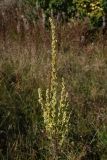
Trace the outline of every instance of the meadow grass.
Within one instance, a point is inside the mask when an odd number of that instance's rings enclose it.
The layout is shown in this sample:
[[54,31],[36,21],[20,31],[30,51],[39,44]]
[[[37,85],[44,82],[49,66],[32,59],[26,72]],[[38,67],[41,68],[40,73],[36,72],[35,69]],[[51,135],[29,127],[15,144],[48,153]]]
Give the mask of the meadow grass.
[[[0,159],[7,160],[47,160],[51,159],[72,160],[99,160],[97,159],[106,160],[107,158],[107,133],[106,135],[107,127],[107,75],[107,62],[106,45],[104,49],[100,42],[100,40],[81,46],[71,39],[77,39],[78,35],[73,36],[74,34],[70,25],[56,26],[56,37],[58,40],[57,44],[58,49],[57,56],[57,65],[56,63],[56,57],[53,58],[53,63],[51,60],[51,40],[49,31],[41,30],[41,35],[37,31],[37,27],[35,30],[35,41],[33,42],[27,37],[22,45],[21,40],[6,39],[6,45],[5,48],[1,42],[0,46],[1,51],[0,54]],[[55,89],[55,99],[51,98],[49,102],[56,102],[58,98],[58,102],[62,103],[60,97],[65,89],[65,83],[68,94],[69,107],[68,110],[70,114],[70,123],[68,127],[67,140],[64,140],[64,145],[59,148],[56,146],[50,148],[50,138],[52,141],[52,133],[56,130],[49,128],[49,123],[44,123],[43,109],[38,101],[38,88],[42,88],[42,97],[47,104],[49,96],[48,91],[53,89],[52,82],[57,82],[57,86],[58,90]],[[58,66],[54,73],[55,65],[51,74],[52,65],[53,64]],[[56,124],[51,116],[48,116],[52,124]],[[63,112],[60,119],[63,124]],[[57,158],[54,156],[57,149]],[[51,144],[56,142],[51,141]],[[64,81],[61,80],[63,76]],[[64,108],[66,111],[66,104]],[[60,133],[60,126],[58,131]],[[58,95],[56,97],[56,91]],[[51,136],[49,137],[50,132]],[[48,128],[49,132],[47,132]]]

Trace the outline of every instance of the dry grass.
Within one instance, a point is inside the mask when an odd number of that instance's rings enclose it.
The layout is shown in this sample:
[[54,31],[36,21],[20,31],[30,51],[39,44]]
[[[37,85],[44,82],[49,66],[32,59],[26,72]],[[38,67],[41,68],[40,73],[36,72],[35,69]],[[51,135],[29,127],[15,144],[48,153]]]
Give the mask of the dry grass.
[[[35,24],[30,24],[29,30],[20,31],[19,33],[16,31],[17,27],[17,22],[15,25],[15,20],[10,17],[11,21],[6,21],[5,30],[0,30],[1,37],[0,40],[0,137],[4,142],[0,140],[0,153],[1,159],[21,160],[46,159],[46,157],[53,156],[47,145],[46,140],[46,133],[45,133],[39,104],[38,103],[37,88],[40,87],[45,90],[49,83],[50,79],[51,42],[49,29],[44,29],[41,19]],[[64,77],[67,85],[67,89],[69,93],[70,109],[72,113],[70,120],[71,124],[69,128],[69,133],[68,138],[69,140],[63,149],[60,154],[62,160],[88,160],[89,156],[95,156],[94,160],[98,160],[99,155],[101,160],[106,160],[107,146],[107,138],[105,132],[105,128],[107,124],[107,120],[106,116],[107,112],[107,62],[106,46],[103,46],[103,42],[100,37],[100,32],[97,36],[96,40],[92,42],[87,41],[83,44],[80,40],[83,31],[87,30],[87,23],[73,22],[72,21],[67,24],[62,25],[56,22],[57,27],[58,49],[58,64],[57,62],[58,70],[58,81],[60,82],[62,76]],[[3,132],[4,139],[2,136],[2,130]],[[8,26],[10,26],[8,30]]]

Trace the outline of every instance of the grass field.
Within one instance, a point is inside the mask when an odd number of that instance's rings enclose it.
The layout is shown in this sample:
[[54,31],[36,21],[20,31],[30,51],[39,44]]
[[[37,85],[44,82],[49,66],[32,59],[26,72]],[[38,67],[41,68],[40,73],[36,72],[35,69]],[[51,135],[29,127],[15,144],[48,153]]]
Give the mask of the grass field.
[[16,33],[14,29],[6,30],[4,35],[1,31],[0,48],[0,159],[3,160],[73,160],[107,160],[107,53],[106,40],[102,40],[100,33],[96,35],[96,39],[91,41],[90,34],[83,43],[80,39],[85,25],[78,22],[71,22],[63,25],[56,23],[56,37],[57,41],[56,48],[56,54],[57,58],[56,65],[56,69],[58,88],[58,94],[56,99],[59,100],[62,76],[65,81],[66,90],[68,93],[68,103],[69,101],[68,109],[70,116],[67,135],[63,144],[59,149],[58,146],[57,137],[51,137],[51,143],[46,131],[42,109],[38,101],[38,88],[42,88],[43,98],[45,101],[45,91],[50,86],[51,74],[51,34],[50,30],[43,27],[40,20],[35,26],[36,27],[24,32]]

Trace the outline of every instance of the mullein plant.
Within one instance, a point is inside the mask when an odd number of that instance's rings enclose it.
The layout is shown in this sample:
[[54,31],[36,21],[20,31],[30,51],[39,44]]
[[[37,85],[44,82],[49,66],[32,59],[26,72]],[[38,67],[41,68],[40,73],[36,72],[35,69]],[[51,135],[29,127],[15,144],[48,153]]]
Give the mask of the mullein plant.
[[51,79],[49,87],[46,91],[45,98],[43,98],[43,96],[41,88],[38,89],[38,98],[39,104],[40,104],[42,109],[44,122],[46,133],[49,139],[49,141],[54,143],[54,147],[57,148],[61,148],[65,141],[67,136],[68,130],[69,120],[68,105],[69,105],[68,100],[68,92],[66,91],[64,79],[63,77],[61,83],[61,89],[59,93],[58,86],[59,86],[57,78],[57,68],[56,64],[57,60],[57,43],[55,29],[55,25],[53,19],[50,18],[49,21],[50,19],[51,30],[52,38],[51,49],[52,47],[51,56]]

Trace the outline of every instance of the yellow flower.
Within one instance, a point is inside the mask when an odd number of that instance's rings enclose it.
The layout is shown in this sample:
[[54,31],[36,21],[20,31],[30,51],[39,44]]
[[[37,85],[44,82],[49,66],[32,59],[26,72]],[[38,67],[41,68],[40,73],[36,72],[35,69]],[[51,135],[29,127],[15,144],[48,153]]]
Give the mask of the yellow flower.
[[59,92],[57,88],[58,87],[57,74],[57,68],[56,64],[57,56],[57,43],[55,30],[55,26],[54,22],[50,17],[51,30],[52,38],[51,49],[52,47],[51,56],[52,56],[51,63],[51,83],[49,87],[46,91],[45,103],[44,101],[43,103],[42,93],[40,87],[38,90],[39,99],[38,100],[42,108],[43,113],[44,123],[46,131],[47,134],[49,139],[51,140],[54,138],[52,137],[56,138],[55,136],[57,136],[59,144],[60,148],[66,138],[66,136],[68,129],[69,117],[67,112],[68,102],[67,103],[68,94],[66,91],[64,79],[62,78],[60,95],[60,99],[58,101],[58,96]]

